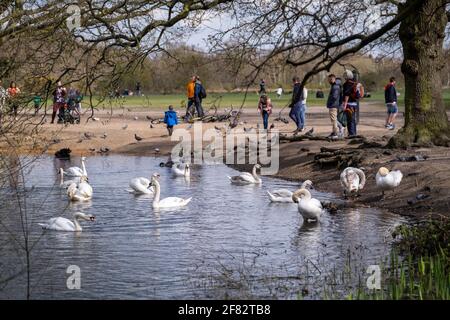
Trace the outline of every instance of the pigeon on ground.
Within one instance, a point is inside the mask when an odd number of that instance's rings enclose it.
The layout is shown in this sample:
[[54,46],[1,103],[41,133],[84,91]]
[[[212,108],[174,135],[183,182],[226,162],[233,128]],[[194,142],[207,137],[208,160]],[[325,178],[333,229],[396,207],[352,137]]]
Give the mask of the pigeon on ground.
[[122,126],[122,129],[125,130],[127,129],[128,125],[126,124]]
[[136,133],[134,136],[136,141],[140,141],[144,139],[143,138],[138,136]]

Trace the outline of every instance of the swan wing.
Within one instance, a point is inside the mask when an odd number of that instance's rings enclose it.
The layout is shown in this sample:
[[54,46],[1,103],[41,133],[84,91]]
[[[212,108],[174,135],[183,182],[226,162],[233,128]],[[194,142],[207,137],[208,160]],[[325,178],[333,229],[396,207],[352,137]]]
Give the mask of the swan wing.
[[52,218],[48,220],[46,224],[40,224],[43,228],[44,229],[60,231],[75,231],[75,226],[73,222],[65,218],[61,217],[56,217],[58,218]]
[[77,167],[70,167],[63,173],[67,175],[68,176],[77,177],[81,177],[83,174],[83,170],[81,168]]
[[272,193],[274,196],[283,197],[292,197],[293,193],[292,191],[285,189],[276,189],[278,190],[273,190]]
[[230,178],[231,183],[238,184],[246,184],[253,183],[248,181],[250,180],[245,179],[241,176],[231,176],[233,177],[228,176],[229,180]]
[[162,208],[167,207],[175,207],[184,206],[188,204],[192,199],[192,198],[185,199],[177,197],[168,197],[159,201],[158,206]]
[[301,214],[305,221],[312,220],[319,220],[322,213],[322,208],[317,206],[310,200],[301,199],[298,203],[298,210],[300,214]]
[[137,193],[148,194],[153,193],[154,188],[153,187],[149,188],[150,182],[148,179],[144,178],[135,178],[130,181],[130,184],[129,184],[133,191],[133,192]]
[[92,197],[93,191],[92,187],[87,183],[85,182],[83,182],[78,184],[78,191],[81,196],[88,197]]
[[176,166],[172,166],[172,171],[175,175],[184,176],[184,169],[181,169]]
[[403,174],[399,170],[393,171],[392,171],[388,174],[391,175],[393,183],[393,186],[397,187],[400,184],[403,177]]

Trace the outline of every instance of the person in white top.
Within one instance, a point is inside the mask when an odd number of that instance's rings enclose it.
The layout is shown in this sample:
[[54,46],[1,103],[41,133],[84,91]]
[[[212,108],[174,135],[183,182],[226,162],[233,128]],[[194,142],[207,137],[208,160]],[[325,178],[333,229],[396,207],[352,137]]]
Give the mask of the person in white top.
[[276,92],[278,98],[281,98],[283,91],[284,90],[280,87],[279,87]]

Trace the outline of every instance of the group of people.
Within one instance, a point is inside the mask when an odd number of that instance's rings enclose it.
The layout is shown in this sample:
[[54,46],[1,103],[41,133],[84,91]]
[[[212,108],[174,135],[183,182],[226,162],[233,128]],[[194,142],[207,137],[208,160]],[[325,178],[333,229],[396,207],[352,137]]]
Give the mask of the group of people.
[[68,90],[62,85],[61,81],[58,81],[56,89],[52,92],[53,100],[53,107],[52,118],[51,123],[53,124],[55,120],[57,113],[58,115],[58,122],[64,122],[65,112],[73,113],[75,117],[79,119],[81,115],[82,110],[81,105],[82,99],[83,101],[83,96],[80,90],[72,88]]
[[[326,105],[329,115],[332,127],[332,131],[328,137],[332,139],[336,139],[344,137],[346,127],[349,137],[357,136],[357,126],[359,122],[359,109],[360,101],[364,96],[364,87],[357,80],[353,72],[347,69],[344,73],[344,82],[334,74],[330,74],[328,78],[330,89]],[[290,111],[289,116],[295,124],[296,128],[293,133],[294,135],[302,132],[305,128],[306,103],[308,95],[308,91],[306,87],[301,85],[299,77],[295,76],[293,79],[293,87],[292,98],[289,105]],[[396,81],[392,76],[385,88],[385,101],[387,109],[387,115],[385,127],[391,130],[395,129],[394,122],[398,112],[397,100]],[[271,100],[266,94],[265,85],[265,81],[261,80],[259,93],[260,97],[257,109],[263,119],[264,129],[268,129],[268,120],[273,108]]]
[[[9,86],[6,90],[2,85],[2,81],[0,79],[0,127],[2,123],[2,118],[5,113],[12,114],[15,120],[17,119],[19,104],[18,97],[19,99],[20,90],[14,81],[11,81]],[[6,110],[7,107],[10,110]]]

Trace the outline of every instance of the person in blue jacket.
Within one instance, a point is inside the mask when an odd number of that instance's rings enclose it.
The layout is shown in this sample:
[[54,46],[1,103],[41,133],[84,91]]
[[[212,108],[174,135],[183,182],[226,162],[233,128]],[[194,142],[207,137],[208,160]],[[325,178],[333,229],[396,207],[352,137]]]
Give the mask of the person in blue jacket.
[[164,123],[167,125],[169,136],[171,136],[173,132],[173,127],[178,124],[177,113],[173,110],[173,106],[171,104],[168,111],[165,111]]

